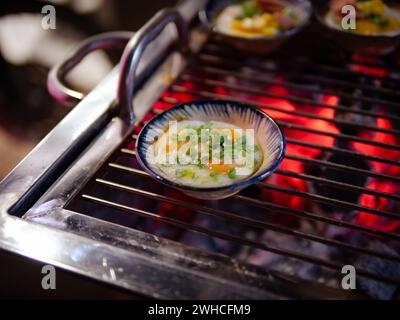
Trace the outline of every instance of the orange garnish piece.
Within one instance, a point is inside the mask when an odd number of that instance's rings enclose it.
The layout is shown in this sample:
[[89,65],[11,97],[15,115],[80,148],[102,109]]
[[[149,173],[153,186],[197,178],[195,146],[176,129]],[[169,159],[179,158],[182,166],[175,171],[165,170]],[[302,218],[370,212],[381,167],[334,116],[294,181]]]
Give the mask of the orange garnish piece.
[[234,169],[234,165],[231,164],[231,165],[220,163],[222,164],[214,164],[210,163],[209,165],[208,163],[208,167],[211,171],[222,174],[228,173],[233,167]]

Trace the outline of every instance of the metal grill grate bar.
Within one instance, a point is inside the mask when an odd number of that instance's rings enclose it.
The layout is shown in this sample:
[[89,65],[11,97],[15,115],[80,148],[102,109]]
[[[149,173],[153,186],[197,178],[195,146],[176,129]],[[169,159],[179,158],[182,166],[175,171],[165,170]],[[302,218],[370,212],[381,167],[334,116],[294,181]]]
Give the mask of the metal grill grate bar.
[[[372,145],[389,149],[400,151],[400,146],[387,143],[384,143],[366,139],[351,135],[328,132],[309,128],[300,125],[280,120],[275,121],[282,127],[284,128],[313,133],[324,136],[328,136],[339,139],[353,141],[362,143],[368,145]],[[159,100],[172,105],[180,102],[175,99],[170,97],[169,97],[164,97]],[[235,99],[230,98],[231,100]]]
[[356,168],[335,163],[327,161],[320,160],[303,157],[294,155],[286,154],[286,158],[302,162],[306,162],[320,165],[321,166],[329,167],[334,168],[338,170],[354,173],[367,176],[383,179],[390,180],[396,182],[400,182],[400,178],[399,177],[391,176],[385,174],[381,174],[366,170]]
[[390,194],[385,192],[379,191],[374,190],[345,183],[332,180],[311,175],[294,172],[280,169],[275,171],[275,174],[279,174],[296,178],[308,181],[321,183],[322,184],[326,184],[338,188],[366,194],[368,194],[384,198],[391,199],[399,201],[399,196],[395,194]]
[[145,190],[135,188],[125,185],[102,179],[96,179],[97,183],[113,188],[129,192],[151,198],[155,200],[166,202],[193,210],[194,210],[200,213],[206,213],[220,217],[259,229],[267,229],[301,238],[347,249],[360,253],[370,254],[385,259],[400,262],[400,257],[375,251],[370,249],[352,245],[341,241],[333,240],[311,234],[306,233],[258,220],[253,219],[238,215],[232,212],[219,210],[202,205],[198,205],[188,202],[183,202],[180,200],[165,196]]
[[[333,153],[338,153],[345,154],[350,156],[377,162],[384,163],[396,166],[400,166],[400,161],[391,160],[379,157],[367,155],[357,152],[351,150],[334,147],[328,147],[321,145],[316,144],[302,141],[297,139],[290,138],[286,138],[286,142],[298,145],[316,149],[326,151]],[[162,111],[153,109],[152,112],[155,116],[156,115],[162,112]],[[400,196],[392,195],[388,195],[394,197],[391,199],[396,199],[400,200]],[[145,125],[145,122],[142,122],[141,125]],[[134,135],[133,138],[137,138]],[[348,185],[351,186],[353,185]]]
[[[202,84],[204,83],[213,86],[220,86],[220,87],[233,89],[244,92],[257,94],[262,96],[274,98],[300,103],[306,103],[310,106],[320,107],[350,113],[382,118],[392,120],[400,120],[400,117],[371,111],[350,109],[343,105],[330,105],[325,103],[317,102],[311,99],[301,98],[294,96],[287,96],[270,93],[264,90],[251,88],[241,85],[239,86],[230,84],[212,79],[205,80],[199,79],[195,75],[188,73],[190,74],[183,74],[181,79],[196,81]],[[235,78],[242,79],[253,82],[259,82],[291,88],[300,89],[303,91],[307,91],[319,94],[327,94],[357,101],[363,101],[380,105],[385,104],[386,101],[363,97],[357,97],[350,95],[333,91],[321,90],[309,88],[302,85],[294,84],[288,81],[280,81],[264,79],[262,80],[255,78],[256,75],[247,76],[241,73],[216,69],[217,68],[205,68],[197,69],[204,74],[213,74],[229,76],[234,76]]]
[[393,213],[375,209],[363,206],[357,205],[352,203],[331,198],[306,192],[299,191],[289,188],[282,187],[278,186],[268,183],[258,183],[257,185],[261,186],[268,189],[274,190],[279,192],[293,195],[312,200],[315,202],[331,205],[331,206],[346,209],[356,210],[373,214],[380,216],[387,217],[396,220],[400,220],[400,216]]
[[[190,66],[191,70],[205,74],[235,77],[235,78],[265,85],[276,85],[294,89],[320,94],[335,96],[355,101],[363,101],[372,104],[383,105],[390,104],[392,103],[385,100],[361,96],[355,96],[338,91],[323,89],[318,89],[291,82],[286,80],[285,81],[275,80],[263,77],[262,74],[253,73],[249,74],[211,67],[203,66]],[[363,110],[358,110],[350,109],[343,105],[331,105],[315,101],[310,99],[295,98],[270,93],[260,90],[256,90],[252,88],[242,87],[246,92],[248,88],[250,91],[264,96],[284,99],[289,101],[306,103],[312,106],[316,106],[351,113],[366,115],[393,120],[400,120],[400,117],[374,112]],[[189,73],[188,79],[195,76]],[[185,79],[186,75],[182,77]]]
[[[311,175],[293,172],[285,170],[279,169],[275,171],[275,173],[300,179],[308,181],[317,182],[322,184],[326,184],[334,187],[348,190],[360,193],[370,194],[372,195],[394,200],[399,201],[400,199],[400,195],[385,193],[387,192],[378,191],[354,185],[336,181]],[[131,155],[136,155],[135,151],[126,148],[122,148],[120,152]],[[136,140],[137,135],[132,135],[132,139]],[[146,123],[142,123],[143,126]],[[286,139],[287,141],[290,139]]]
[[[342,269],[342,265],[304,254],[301,254],[291,250],[285,250],[244,238],[212,230],[189,223],[163,216],[156,213],[135,208],[86,194],[81,195],[84,199],[122,211],[135,214],[142,217],[160,221],[182,229],[195,231],[206,234],[210,236],[234,242],[239,244],[266,251],[315,264],[325,267],[338,272]],[[385,276],[372,273],[361,269],[357,269],[358,275],[389,284],[400,285],[400,280],[390,278]]]
[[[379,216],[387,217],[396,220],[400,220],[400,216],[393,213],[358,205],[348,202],[317,195],[307,192],[298,191],[290,188],[279,187],[269,183],[259,182],[255,184],[264,188],[272,189],[279,192],[293,195],[312,200],[316,202],[322,203],[346,209],[357,210],[370,213]],[[123,148],[120,152],[130,155],[136,155],[135,151]]]
[[[298,161],[311,163],[320,165],[321,166],[330,167],[339,170],[353,173],[377,178],[391,180],[391,181],[400,182],[400,177],[391,176],[370,171],[356,168],[342,165],[334,163],[327,161],[312,159],[304,157],[286,154],[286,158]],[[202,92],[198,92],[196,93],[192,93],[198,96],[215,99],[219,99],[223,97],[213,94],[205,94]],[[228,96],[224,98],[228,98],[231,100],[246,103],[252,103],[241,99],[236,99]],[[191,93],[184,90],[183,92]],[[277,120],[278,124],[281,123]]]
[[328,147],[308,142],[301,141],[297,139],[290,138],[286,138],[286,142],[289,143],[307,147],[311,148],[325,151],[330,152],[336,154],[340,153],[341,154],[349,155],[350,156],[373,161],[383,163],[389,164],[395,166],[400,166],[400,161],[397,161],[383,158],[364,154],[354,151],[351,150],[334,147]]
[[205,54],[200,54],[196,57],[201,65],[202,62],[213,63],[218,67],[225,66],[228,68],[241,68],[245,67],[254,72],[260,70],[264,73],[275,74],[279,72],[280,74],[300,78],[305,81],[307,81],[329,85],[336,86],[340,86],[347,88],[367,90],[371,92],[393,96],[399,96],[400,93],[392,89],[383,87],[376,87],[360,83],[356,83],[345,80],[322,76],[319,74],[310,74],[303,70],[301,74],[290,71],[286,69],[278,69],[274,67],[269,67],[265,65],[255,65],[250,62],[241,62],[229,59],[229,57],[220,57],[215,55]]
[[[400,240],[400,235],[398,234],[386,232],[370,228],[364,227],[354,224],[339,220],[324,217],[310,213],[273,204],[265,201],[254,199],[239,195],[235,195],[234,197],[243,200],[248,203],[264,208],[270,209],[289,214],[291,214],[296,217],[309,218],[312,220],[319,221],[344,227],[351,229],[374,234],[387,237],[393,239]],[[142,176],[148,177],[150,175],[142,170],[127,166],[114,163],[109,163],[109,167],[120,170],[130,173]],[[134,151],[130,150],[123,149],[125,153],[135,154]]]
[[[341,76],[352,79],[358,79],[361,77],[369,79],[372,82],[376,80],[379,81],[384,79],[387,82],[396,85],[398,80],[394,77],[390,71],[385,69],[389,73],[385,76],[368,74],[355,70],[352,70],[341,68],[336,65],[331,65],[314,61],[310,61],[308,57],[308,61],[304,61],[304,59],[286,55],[282,54],[276,58],[278,60],[267,59],[269,58],[263,59],[263,62],[266,63],[272,64],[278,61],[280,67],[287,67],[291,69],[296,69],[300,64],[304,69],[311,70],[315,70],[318,72],[324,71],[329,74],[334,75]],[[203,52],[214,55],[220,57],[229,58],[235,58],[239,59],[241,57],[237,53],[237,51],[228,50],[223,46],[216,45],[214,49],[208,44],[203,48]]]
[[[170,88],[172,92],[186,93],[192,95],[206,98],[217,99],[229,99],[237,102],[254,105],[261,108],[265,109],[279,112],[285,114],[293,115],[307,118],[321,120],[331,123],[343,125],[350,128],[357,128],[365,130],[369,130],[375,132],[381,132],[389,134],[398,135],[400,134],[399,130],[386,129],[353,122],[349,121],[344,121],[333,119],[328,118],[310,113],[298,111],[292,111],[279,108],[275,107],[262,103],[256,102],[251,100],[234,97],[227,95],[223,95],[219,94],[209,91],[199,91],[189,90],[182,86],[178,85],[174,85]],[[208,81],[214,83],[214,81],[210,80],[192,80],[206,85]],[[235,86],[236,90],[240,90],[240,86]],[[232,87],[234,86],[226,84],[225,87]],[[285,100],[289,100],[289,98],[280,97]]]

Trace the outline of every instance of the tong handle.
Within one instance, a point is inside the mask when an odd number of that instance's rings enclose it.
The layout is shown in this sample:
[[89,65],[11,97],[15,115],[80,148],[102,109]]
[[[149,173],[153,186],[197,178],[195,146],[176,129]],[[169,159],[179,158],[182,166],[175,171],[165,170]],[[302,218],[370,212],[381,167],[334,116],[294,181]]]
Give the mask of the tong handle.
[[184,55],[188,50],[188,27],[183,17],[175,9],[164,9],[160,11],[151,19],[134,35],[125,48],[120,63],[120,72],[117,96],[117,102],[121,109],[122,116],[128,116],[131,125],[134,122],[133,98],[136,79],[136,72],[143,53],[149,44],[158,37],[160,33],[164,30],[167,25],[174,22],[178,35],[179,48]]
[[100,34],[87,38],[76,46],[65,60],[55,66],[50,70],[47,81],[48,90],[50,94],[57,102],[70,107],[75,106],[79,101],[83,99],[85,95],[80,92],[67,87],[64,80],[69,71],[73,69],[78,64],[90,53],[97,50],[114,48],[116,49],[125,47],[125,46],[134,34],[133,32],[123,31],[117,31],[113,32],[108,32]]

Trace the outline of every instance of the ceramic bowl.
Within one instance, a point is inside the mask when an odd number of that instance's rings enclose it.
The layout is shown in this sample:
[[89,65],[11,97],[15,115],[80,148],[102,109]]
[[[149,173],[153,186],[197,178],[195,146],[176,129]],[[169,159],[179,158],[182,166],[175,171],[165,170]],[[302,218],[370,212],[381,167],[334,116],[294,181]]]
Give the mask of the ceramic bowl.
[[230,35],[225,33],[220,32],[214,27],[214,22],[219,13],[226,7],[233,4],[242,1],[228,0],[210,0],[200,12],[200,20],[214,35],[217,39],[245,52],[256,54],[266,54],[282,46],[285,42],[304,28],[308,23],[312,15],[312,4],[307,0],[282,0],[281,2],[291,5],[300,9],[304,14],[303,22],[294,28],[274,36],[268,36],[252,38],[246,38],[234,35]]
[[[136,153],[138,161],[145,171],[149,173],[152,177],[163,184],[179,190],[195,198],[213,200],[226,198],[235,194],[246,187],[256,182],[264,179],[275,171],[284,157],[286,145],[284,137],[281,130],[274,120],[265,113],[254,106],[242,104],[230,101],[196,101],[177,105],[155,117],[147,123],[141,131],[136,142]],[[148,155],[149,149],[159,134],[167,129],[169,122],[174,121],[188,120],[209,121],[220,121],[232,124],[244,129],[254,129],[254,134],[262,151],[263,157],[263,162],[255,172],[250,176],[232,184],[222,186],[210,187],[197,187],[185,185],[162,175],[156,167],[152,165]]]

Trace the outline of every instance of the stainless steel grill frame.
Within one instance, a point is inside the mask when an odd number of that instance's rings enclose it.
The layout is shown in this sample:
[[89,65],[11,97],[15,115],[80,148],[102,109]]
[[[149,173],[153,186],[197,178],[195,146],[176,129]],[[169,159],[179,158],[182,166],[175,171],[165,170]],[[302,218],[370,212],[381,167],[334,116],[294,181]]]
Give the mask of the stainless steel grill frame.
[[[319,265],[340,272],[341,265],[318,257],[276,247],[234,235],[230,235],[133,207],[86,193],[84,186],[91,181],[103,188],[108,188],[182,206],[200,213],[224,218],[247,226],[270,230],[360,254],[370,255],[396,263],[400,262],[400,256],[301,231],[199,204],[183,203],[171,197],[101,178],[97,174],[100,168],[120,171],[138,179],[148,175],[142,170],[113,161],[117,155],[134,156],[134,151],[125,147],[135,139],[128,120],[119,114],[115,104],[118,73],[116,68],[93,92],[88,95],[0,185],[0,247],[54,265],[155,298],[213,298],[218,299],[241,298],[363,298],[359,293],[335,289],[240,262],[222,255],[196,249],[142,232],[98,219],[67,209],[69,203],[76,198],[179,227],[205,233],[215,237]],[[261,95],[374,117],[397,121],[400,116],[365,110],[349,110],[343,105],[334,106],[318,103],[311,99],[281,96],[249,87],[237,86],[213,79],[213,76],[232,76],[257,82],[280,85],[308,91],[312,89],[290,81],[278,82],[265,76],[278,70],[243,63],[235,54],[225,50],[217,42],[207,41],[202,32],[192,31],[191,42],[193,52],[201,51],[189,60],[177,53],[166,51],[174,37],[174,29],[166,29],[141,62],[138,77],[154,67],[157,56],[167,55],[135,94],[134,102],[137,124],[144,124],[139,120],[149,112],[156,114],[161,111],[151,108],[164,91],[186,93],[207,99],[230,99],[255,105],[253,101],[216,94],[211,90],[191,91],[180,85],[181,80],[191,80],[206,87],[220,86],[230,90]],[[332,217],[279,205],[240,194],[236,198],[250,205],[295,217],[377,236],[394,241],[400,241],[400,234],[375,229]],[[400,94],[392,88],[356,84],[349,80],[357,77],[357,72],[317,62],[311,61],[300,77],[304,80],[348,88],[358,88],[396,97]],[[400,215],[308,192],[303,192],[260,181],[258,187],[289,194],[343,209],[363,211],[375,215],[400,221]],[[400,196],[312,175],[279,169],[276,174],[289,176],[346,190],[373,195],[397,201]],[[286,158],[355,174],[398,182],[400,178],[331,162],[288,154]],[[399,166],[399,162],[336,147],[328,147],[291,138],[286,142],[332,153]],[[333,120],[300,111],[287,111],[260,103],[262,108],[367,130],[398,135],[400,130],[380,128],[337,119]],[[360,142],[400,151],[400,146],[377,142],[347,134],[325,132],[279,120],[281,127],[330,136],[335,138]],[[317,91],[350,99],[357,99],[395,109],[400,103],[379,98],[359,97],[326,89]],[[192,20],[203,2],[184,1],[176,8],[188,20]],[[356,269],[360,276],[400,287],[400,280],[361,269]],[[279,71],[289,75],[296,61],[288,61],[281,57]],[[228,66],[246,66],[252,72],[251,76],[230,70]],[[384,81],[397,84],[397,72],[394,68]],[[210,77],[197,78],[194,72],[199,69]],[[180,102],[171,98],[162,98],[163,102],[172,104]],[[338,76],[334,77],[320,76],[320,71]],[[167,72],[173,80],[172,84],[164,79]]]

